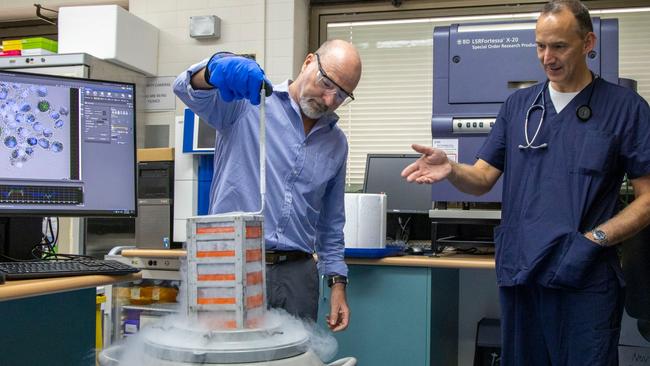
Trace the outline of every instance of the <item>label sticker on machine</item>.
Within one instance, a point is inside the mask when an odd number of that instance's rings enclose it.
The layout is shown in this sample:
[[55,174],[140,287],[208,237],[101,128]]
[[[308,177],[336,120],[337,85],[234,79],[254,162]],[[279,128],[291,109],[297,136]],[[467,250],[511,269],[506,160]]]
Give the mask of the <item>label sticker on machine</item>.
[[432,147],[442,150],[445,152],[449,160],[454,162],[458,162],[458,145],[459,147],[458,139],[432,139]]

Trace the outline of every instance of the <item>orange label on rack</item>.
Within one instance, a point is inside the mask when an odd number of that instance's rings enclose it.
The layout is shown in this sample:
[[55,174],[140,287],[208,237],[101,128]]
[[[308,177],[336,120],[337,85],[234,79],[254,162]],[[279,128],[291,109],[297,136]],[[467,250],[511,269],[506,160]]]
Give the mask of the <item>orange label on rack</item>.
[[200,281],[233,281],[236,279],[234,274],[203,274],[197,276],[197,280]]
[[234,257],[235,255],[235,251],[233,250],[227,250],[223,251],[201,251],[197,252],[197,257],[201,258],[210,257]]
[[257,295],[251,296],[246,298],[246,308],[249,309],[259,307],[263,304],[263,297],[262,293]]
[[209,328],[214,330],[227,329],[235,329],[237,328],[237,324],[235,320],[230,320],[226,321],[212,321],[206,324]]
[[246,280],[247,285],[254,285],[262,283],[263,278],[261,270],[257,272],[255,272],[247,273]]
[[236,302],[235,297],[230,297],[232,298],[198,298],[197,301],[198,304],[208,305],[209,304],[235,304]]
[[228,233],[234,233],[234,227],[230,226],[226,226],[220,227],[222,226],[218,227],[198,227],[196,231],[196,234],[209,234]]
[[262,256],[262,252],[261,249],[250,249],[246,250],[246,262],[254,262],[261,261]]
[[252,318],[246,320],[246,327],[249,328],[259,328],[259,327],[261,323],[261,319],[259,318]]
[[262,231],[261,226],[247,226],[246,229],[246,237],[247,239],[251,239],[260,238],[261,236]]

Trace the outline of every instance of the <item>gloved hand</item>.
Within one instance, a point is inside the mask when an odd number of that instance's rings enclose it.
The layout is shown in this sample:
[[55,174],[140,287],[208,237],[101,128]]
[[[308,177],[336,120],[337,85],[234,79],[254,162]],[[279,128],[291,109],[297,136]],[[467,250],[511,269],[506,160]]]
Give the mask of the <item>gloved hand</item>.
[[231,53],[217,53],[211,57],[206,66],[205,75],[206,82],[219,89],[222,99],[227,102],[245,98],[251,101],[252,104],[257,105],[260,103],[260,90],[263,82],[265,83],[266,95],[269,96],[272,91],[272,86],[269,80],[265,78],[264,72],[261,68],[254,60],[244,57],[235,55]]

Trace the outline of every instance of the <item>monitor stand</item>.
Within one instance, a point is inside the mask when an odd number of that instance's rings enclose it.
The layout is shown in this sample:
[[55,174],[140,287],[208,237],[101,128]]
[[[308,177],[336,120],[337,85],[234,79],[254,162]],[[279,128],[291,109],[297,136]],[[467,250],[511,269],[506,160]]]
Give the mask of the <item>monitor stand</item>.
[[43,217],[0,217],[0,261],[23,260],[35,259],[32,254],[32,248],[36,245],[41,243],[42,239],[42,229]]

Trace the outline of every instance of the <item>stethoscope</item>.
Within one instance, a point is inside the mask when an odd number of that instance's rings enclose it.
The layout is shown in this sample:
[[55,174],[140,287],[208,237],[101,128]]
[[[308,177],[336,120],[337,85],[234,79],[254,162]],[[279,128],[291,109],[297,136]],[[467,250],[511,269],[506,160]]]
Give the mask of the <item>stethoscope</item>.
[[[518,145],[518,149],[543,149],[548,147],[548,143],[543,143],[539,145],[533,145],[533,144],[539,133],[545,117],[545,91],[548,87],[549,81],[547,80],[542,88],[533,101],[526,114],[525,121],[525,135],[526,145]],[[579,106],[576,110],[576,116],[583,122],[588,121],[592,115],[592,110],[590,106],[591,99],[595,88],[595,83],[599,76],[591,74],[593,75],[593,79],[591,83],[591,89],[587,103]],[[529,141],[528,130],[528,125],[530,114],[537,109],[541,110],[541,114],[540,121],[533,137]],[[541,98],[541,104],[536,102]]]

